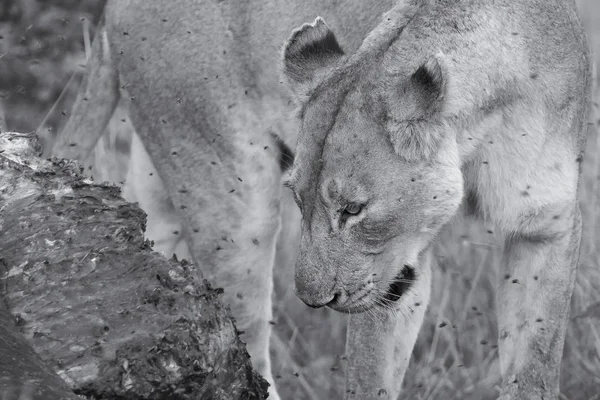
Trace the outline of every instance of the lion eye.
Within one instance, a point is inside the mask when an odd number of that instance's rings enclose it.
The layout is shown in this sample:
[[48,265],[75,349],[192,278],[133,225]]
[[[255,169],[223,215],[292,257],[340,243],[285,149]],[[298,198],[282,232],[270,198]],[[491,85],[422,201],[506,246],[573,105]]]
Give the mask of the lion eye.
[[362,211],[363,207],[363,205],[358,203],[350,203],[344,208],[343,212],[352,215],[357,215]]

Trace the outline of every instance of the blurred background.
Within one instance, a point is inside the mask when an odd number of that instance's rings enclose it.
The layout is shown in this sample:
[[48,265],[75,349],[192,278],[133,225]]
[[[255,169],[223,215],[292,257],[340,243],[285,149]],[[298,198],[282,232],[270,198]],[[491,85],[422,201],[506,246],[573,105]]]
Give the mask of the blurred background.
[[[404,399],[442,400],[453,399],[494,399],[498,394],[499,374],[495,309],[495,289],[502,245],[491,227],[457,220],[444,231],[437,246],[437,265],[434,269],[433,296],[405,381]],[[44,140],[52,141],[53,136],[66,120],[85,66],[85,35],[92,37],[106,0],[0,0],[0,119],[4,119],[9,130],[28,132],[41,128]],[[292,287],[292,266],[282,260],[291,258],[284,254],[276,268],[273,353],[276,382],[283,399],[343,399],[344,348],[346,317],[326,309],[309,309],[295,297]],[[599,97],[596,89],[581,184],[581,204],[585,225],[577,283],[572,302],[571,321],[565,347],[561,380],[561,399],[578,400],[600,399],[600,143],[598,133],[600,129]],[[600,0],[577,0],[582,19],[588,33],[595,60],[600,61]],[[71,77],[72,84],[64,88]]]

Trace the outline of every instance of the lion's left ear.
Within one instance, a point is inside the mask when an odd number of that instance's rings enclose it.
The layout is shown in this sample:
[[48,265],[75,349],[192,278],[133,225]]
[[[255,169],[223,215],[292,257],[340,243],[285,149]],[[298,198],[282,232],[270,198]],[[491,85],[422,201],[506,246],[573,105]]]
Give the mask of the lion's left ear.
[[317,77],[321,72],[332,67],[344,53],[335,36],[321,17],[317,17],[312,24],[305,24],[294,31],[285,45],[283,53],[283,74],[292,92],[301,98],[312,88]]
[[[419,100],[420,112],[427,114],[441,111],[447,96],[447,88],[448,78],[445,66],[443,54],[439,54],[432,57],[423,64],[414,72],[410,78],[413,92]],[[427,117],[430,115],[424,115]]]
[[388,122],[388,128],[391,142],[397,154],[402,156],[406,159],[412,161],[429,159],[438,149],[443,135],[435,128],[439,121],[449,108],[448,89],[448,74],[446,69],[444,56],[440,53],[419,66],[410,76],[407,81],[402,83],[403,89],[391,91],[387,100],[391,110]]

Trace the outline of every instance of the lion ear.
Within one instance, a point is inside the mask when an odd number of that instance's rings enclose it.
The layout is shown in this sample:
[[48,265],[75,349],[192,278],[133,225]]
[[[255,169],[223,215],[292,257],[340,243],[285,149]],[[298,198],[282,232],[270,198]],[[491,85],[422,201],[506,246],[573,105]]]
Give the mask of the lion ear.
[[319,73],[333,66],[344,53],[335,36],[321,17],[317,17],[312,24],[305,24],[294,31],[284,47],[283,54],[283,75],[293,93],[302,98],[313,87],[315,80]]
[[397,91],[393,91],[389,101],[392,112],[388,124],[391,142],[397,154],[402,156],[406,159],[413,161],[429,159],[436,151],[439,146],[443,135],[435,127],[441,116],[448,112],[448,98],[447,94],[448,76],[445,66],[443,55],[441,54],[431,58],[417,68],[410,76],[399,96]]
[[410,79],[414,92],[420,100],[421,111],[426,113],[439,112],[442,108],[446,99],[447,85],[447,75],[442,54],[438,54],[428,60],[417,69],[412,75]]

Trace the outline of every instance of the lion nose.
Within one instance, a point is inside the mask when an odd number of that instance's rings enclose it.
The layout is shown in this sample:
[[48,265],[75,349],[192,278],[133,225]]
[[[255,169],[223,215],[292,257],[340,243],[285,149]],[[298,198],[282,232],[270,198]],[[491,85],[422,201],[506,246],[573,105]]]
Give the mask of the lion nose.
[[316,298],[301,296],[299,296],[302,301],[309,307],[317,309],[322,307],[328,305],[336,303],[336,302],[339,297],[339,293],[335,293],[335,294],[324,297]]

